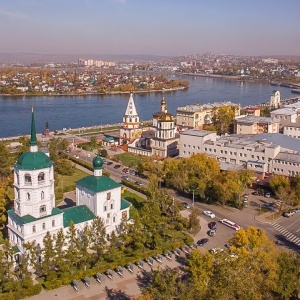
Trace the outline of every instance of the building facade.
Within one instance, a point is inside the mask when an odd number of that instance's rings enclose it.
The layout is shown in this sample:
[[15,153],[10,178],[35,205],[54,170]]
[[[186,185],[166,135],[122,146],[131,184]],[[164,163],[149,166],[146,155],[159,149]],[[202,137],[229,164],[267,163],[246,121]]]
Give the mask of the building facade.
[[[97,216],[102,218],[108,234],[117,229],[121,222],[122,218],[128,221],[130,203],[121,198],[121,186],[117,183],[102,174],[102,167],[103,163],[102,159],[98,156],[93,160],[94,170],[94,174],[78,181],[76,189],[77,197],[77,206],[64,209],[55,207],[54,179],[54,173],[53,164],[48,155],[38,149],[34,118],[34,112],[32,112],[30,149],[19,157],[14,167],[14,208],[8,211],[8,233],[10,243],[18,248],[18,252],[24,253],[24,243],[33,242],[38,246],[42,247],[44,238],[47,232],[54,236],[61,228],[66,232],[71,222],[75,224],[76,228],[79,232]],[[113,205],[106,204],[108,200],[108,193],[110,193]],[[109,219],[107,213],[112,214]]]
[[244,117],[239,117],[235,119],[235,131],[233,131],[237,134],[251,134],[270,133],[278,133],[279,131],[279,123],[275,121],[272,120],[272,118],[268,117],[246,116]]
[[190,105],[183,107],[177,108],[176,119],[176,125],[191,128],[199,129],[203,129],[203,125],[208,125],[212,123],[212,116],[213,110],[224,106],[228,106],[235,107],[235,115],[236,117],[240,115],[240,105],[235,103],[227,102],[215,102],[217,103],[199,104]]
[[129,144],[134,140],[140,137],[142,133],[142,130],[140,122],[139,116],[136,109],[132,93],[130,93],[130,95],[127,107],[125,112],[123,116],[123,124],[121,129],[120,130],[119,144],[122,145]]
[[241,135],[235,135],[217,136],[214,132],[191,130],[187,130],[180,135],[180,157],[189,157],[194,154],[203,153],[215,158],[219,162],[221,169],[225,170],[232,169],[251,169],[258,177],[263,178],[269,174],[277,174],[287,176],[292,176],[300,174],[300,140],[295,139],[278,133],[274,134],[263,133],[263,134],[245,136]]

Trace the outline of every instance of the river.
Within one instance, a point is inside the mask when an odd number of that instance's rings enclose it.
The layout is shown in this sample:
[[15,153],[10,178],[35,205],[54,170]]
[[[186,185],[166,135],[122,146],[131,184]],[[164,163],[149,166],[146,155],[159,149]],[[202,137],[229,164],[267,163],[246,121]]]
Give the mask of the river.
[[[58,96],[14,97],[0,96],[0,137],[6,137],[30,134],[31,110],[33,104],[35,112],[36,127],[37,133],[42,133],[48,120],[50,131],[59,130],[66,128],[77,128],[116,123],[120,123],[128,102],[129,94],[123,94],[121,95],[98,95],[76,96]],[[280,91],[282,99],[295,97],[290,88],[277,86],[275,87],[268,84],[248,82],[242,82],[231,80],[192,76],[181,76],[180,79],[190,81],[190,87],[184,91],[165,92],[164,96],[168,107],[168,111],[176,116],[176,108],[182,106],[197,103],[212,103],[218,101],[231,101],[245,106],[269,101],[272,90],[277,89]],[[152,114],[160,110],[160,102],[162,98],[162,93],[144,93],[142,94],[134,94],[134,100],[141,120],[148,120],[152,119]]]

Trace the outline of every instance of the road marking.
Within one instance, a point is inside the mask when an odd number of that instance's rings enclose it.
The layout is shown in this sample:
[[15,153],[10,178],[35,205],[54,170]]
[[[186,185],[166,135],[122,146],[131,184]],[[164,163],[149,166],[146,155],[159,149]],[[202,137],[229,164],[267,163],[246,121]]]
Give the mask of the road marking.
[[[300,238],[299,238],[293,233],[289,231],[277,223],[273,222],[275,223],[271,223],[270,225],[279,232],[286,237],[289,241],[294,243],[299,246],[300,244]],[[272,229],[271,227],[270,229]],[[297,231],[299,231],[298,229]]]

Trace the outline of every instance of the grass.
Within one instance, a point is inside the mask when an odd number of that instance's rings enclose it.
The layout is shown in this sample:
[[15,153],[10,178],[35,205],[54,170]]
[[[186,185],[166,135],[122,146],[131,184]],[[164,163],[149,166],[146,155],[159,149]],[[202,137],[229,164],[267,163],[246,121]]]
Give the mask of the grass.
[[[55,189],[57,191],[63,192],[67,192],[75,190],[76,187],[75,182],[80,179],[88,175],[89,174],[85,172],[80,169],[75,168],[74,171],[74,172],[71,176],[63,175],[56,175],[56,177],[55,179],[57,182]],[[64,199],[61,197],[56,199],[56,205],[62,201]]]
[[132,203],[132,206],[130,210],[130,216],[133,217],[143,206],[146,200],[147,199],[143,198],[140,196],[125,189],[125,190],[122,195],[122,199],[123,198],[127,200],[131,203]]
[[144,157],[134,154],[126,152],[127,153],[117,154],[113,157],[119,162],[119,160],[122,164],[123,165],[133,168],[137,168],[141,161],[142,162],[144,159]]

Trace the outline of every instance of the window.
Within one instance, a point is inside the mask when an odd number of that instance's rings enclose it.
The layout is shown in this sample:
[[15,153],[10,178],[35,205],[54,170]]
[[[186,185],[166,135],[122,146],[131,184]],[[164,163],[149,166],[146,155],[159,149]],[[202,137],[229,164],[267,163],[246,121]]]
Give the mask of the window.
[[46,205],[42,205],[41,207],[40,205],[40,213],[45,213],[46,211]]
[[107,200],[110,200],[111,198],[111,192],[108,192],[107,195]]
[[41,173],[39,173],[38,177],[38,181],[44,181],[45,179],[45,175],[42,171]]
[[55,227],[55,220],[52,220],[52,227]]
[[35,233],[36,231],[36,226],[34,224],[32,227],[32,232]]
[[29,202],[30,200],[30,193],[27,193],[26,196],[26,198]]
[[107,218],[110,218],[110,213],[107,213]]
[[113,209],[114,207],[114,203],[111,203],[110,208]]
[[114,216],[113,218],[113,222],[116,222],[116,218]]
[[104,205],[104,211],[107,211],[107,207],[108,206]]
[[25,184],[31,184],[31,178],[30,174],[25,174]]
[[44,192],[42,190],[41,195],[41,199],[44,199]]
[[42,223],[42,229],[45,230],[46,228],[46,227],[45,223]]

